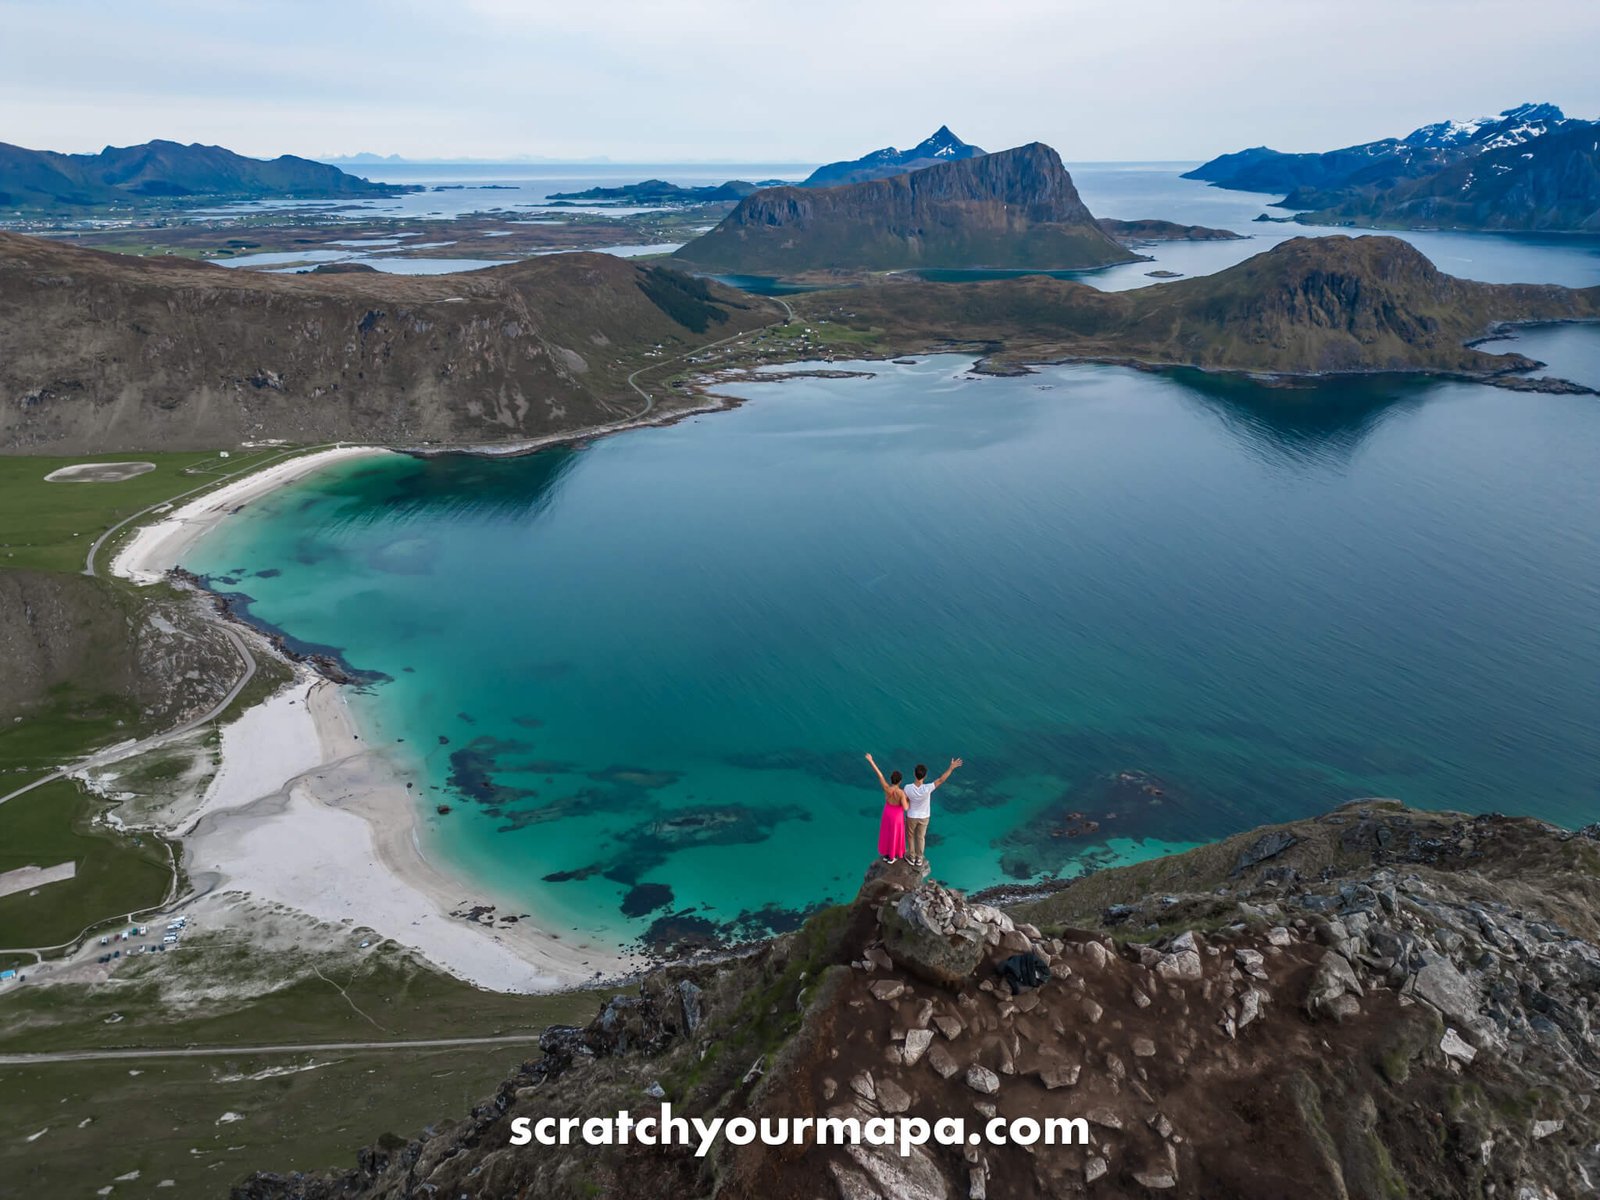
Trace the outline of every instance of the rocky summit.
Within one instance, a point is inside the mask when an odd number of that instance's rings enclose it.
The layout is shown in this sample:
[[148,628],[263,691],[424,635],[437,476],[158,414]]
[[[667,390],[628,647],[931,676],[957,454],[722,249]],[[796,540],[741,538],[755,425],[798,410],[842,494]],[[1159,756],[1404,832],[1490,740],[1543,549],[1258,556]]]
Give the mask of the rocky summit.
[[1039,142],[998,153],[955,161],[881,179],[829,188],[770,187],[748,196],[717,227],[677,251],[677,258],[707,270],[778,275],[842,269],[876,271],[923,267],[973,267],[1063,269],[1096,267],[1137,258],[1096,225],[1055,150]]
[[[1573,834],[1533,820],[1410,811],[1393,801],[1360,800],[1319,818],[1254,831],[1178,856],[1090,875],[1027,898],[968,898],[902,865],[872,867],[854,903],[815,914],[802,929],[727,962],[668,966],[605,1005],[588,1027],[552,1027],[497,1092],[464,1117],[360,1151],[353,1168],[333,1176],[257,1175],[234,1190],[235,1200],[599,1195],[925,1200],[1047,1197],[1340,1198],[1389,1196],[1550,1200],[1591,1193],[1600,1175],[1600,1041],[1592,1021],[1600,987],[1600,826]],[[695,1117],[963,1117],[973,1129],[989,1118],[1083,1118],[1088,1141],[1072,1145],[818,1146],[718,1145],[703,1159],[686,1147],[517,1148],[508,1144],[513,1119],[651,1112],[662,1100]],[[1037,972],[1016,981],[1019,960]]]

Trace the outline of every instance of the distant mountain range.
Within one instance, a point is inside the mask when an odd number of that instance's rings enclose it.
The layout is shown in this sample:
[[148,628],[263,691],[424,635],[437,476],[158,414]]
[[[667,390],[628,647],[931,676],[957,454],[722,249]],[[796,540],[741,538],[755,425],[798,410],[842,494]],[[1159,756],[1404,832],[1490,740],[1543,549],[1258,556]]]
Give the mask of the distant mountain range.
[[1306,222],[1402,227],[1569,231],[1600,231],[1600,123],[1568,117],[1552,104],[1525,104],[1493,116],[1467,122],[1443,121],[1421,127],[1402,138],[1390,138],[1323,153],[1287,154],[1263,146],[1220,156],[1185,174],[1224,188],[1287,193],[1276,205],[1301,211]]
[[990,155],[969,155],[917,170],[835,187],[783,187],[764,189],[746,197],[717,227],[677,251],[678,258],[704,270],[787,276],[815,270],[888,270],[921,267],[981,267],[1051,269],[1090,268],[1137,259],[1099,226],[1079,195],[1057,152],[1039,142]]
[[889,147],[874,151],[857,159],[830,163],[818,168],[799,185],[803,187],[830,187],[890,177],[940,164],[984,156],[985,151],[960,139],[944,124],[935,133],[909,150],[902,151]]
[[189,198],[333,198],[383,196],[416,189],[369,182],[328,165],[288,154],[269,161],[246,157],[221,147],[157,140],[133,147],[108,147],[97,154],[63,154],[0,143],[0,209],[63,209]]
[[783,180],[769,180],[757,183],[740,180],[732,180],[719,185],[695,186],[680,186],[657,178],[636,183],[612,187],[598,186],[579,191],[551,193],[547,198],[553,201],[577,201],[618,204],[652,204],[656,203],[689,204],[739,200],[762,187],[784,185]]

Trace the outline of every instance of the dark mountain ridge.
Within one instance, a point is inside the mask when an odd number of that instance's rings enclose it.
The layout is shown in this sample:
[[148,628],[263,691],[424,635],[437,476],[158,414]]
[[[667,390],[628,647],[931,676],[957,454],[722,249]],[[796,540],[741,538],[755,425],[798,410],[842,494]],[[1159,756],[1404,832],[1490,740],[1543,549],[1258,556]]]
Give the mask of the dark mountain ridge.
[[63,154],[0,143],[0,206],[24,209],[59,209],[177,198],[268,198],[272,197],[327,198],[383,196],[417,189],[370,182],[329,165],[290,155],[268,160],[245,157],[222,147],[157,140],[133,147],[107,147],[97,154]]
[[777,318],[769,303],[665,268],[598,253],[558,254],[463,274],[414,277],[380,273],[272,275],[171,258],[140,258],[81,249],[42,238],[0,234],[0,446],[10,453],[199,448],[270,437],[302,442],[365,440],[395,444],[516,442],[616,421],[644,403],[627,381],[633,370]]
[[781,187],[761,190],[744,199],[716,228],[680,249],[675,257],[702,269],[776,275],[831,269],[890,270],[918,267],[1088,268],[1137,259],[1102,230],[1080,198],[1057,152],[1039,142],[1016,148],[865,182],[828,188]]
[[1553,104],[1524,104],[1493,117],[1466,122],[1446,121],[1423,126],[1402,138],[1390,138],[1319,154],[1287,154],[1261,147],[1217,157],[1184,175],[1230,189],[1287,193],[1276,206],[1299,210],[1306,223],[1587,232],[1600,226],[1600,123],[1567,117]]
[[904,152],[888,146],[855,159],[833,162],[818,168],[798,186],[804,187],[830,187],[888,177],[947,162],[984,156],[983,150],[962,140],[944,124],[923,142]]

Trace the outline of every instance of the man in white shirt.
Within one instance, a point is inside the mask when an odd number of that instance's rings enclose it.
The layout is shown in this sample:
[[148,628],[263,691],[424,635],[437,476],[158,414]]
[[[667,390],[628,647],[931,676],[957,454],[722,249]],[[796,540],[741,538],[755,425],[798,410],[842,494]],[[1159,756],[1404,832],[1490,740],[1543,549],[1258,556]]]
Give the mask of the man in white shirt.
[[952,758],[946,771],[934,781],[926,781],[927,767],[919,763],[914,770],[914,782],[904,789],[909,802],[906,816],[908,861],[915,867],[926,867],[925,851],[926,837],[931,811],[931,797],[934,790],[946,782],[955,769],[962,765],[962,758]]

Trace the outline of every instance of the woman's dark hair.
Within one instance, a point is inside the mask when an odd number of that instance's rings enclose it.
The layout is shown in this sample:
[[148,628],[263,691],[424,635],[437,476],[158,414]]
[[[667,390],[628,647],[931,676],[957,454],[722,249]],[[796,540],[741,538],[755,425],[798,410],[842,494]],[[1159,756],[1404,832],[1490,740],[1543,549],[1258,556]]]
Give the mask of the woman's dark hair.
[[903,779],[901,772],[898,770],[893,770],[890,775],[890,782],[894,785],[899,785]]

